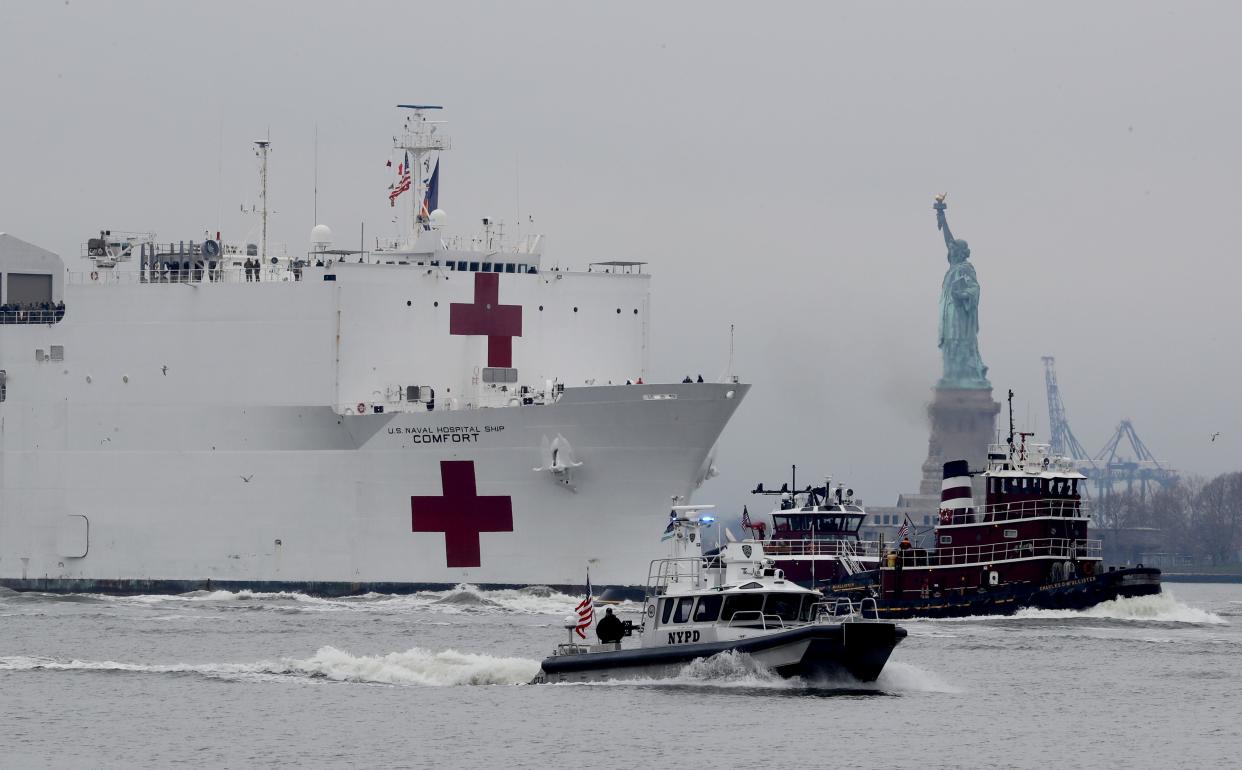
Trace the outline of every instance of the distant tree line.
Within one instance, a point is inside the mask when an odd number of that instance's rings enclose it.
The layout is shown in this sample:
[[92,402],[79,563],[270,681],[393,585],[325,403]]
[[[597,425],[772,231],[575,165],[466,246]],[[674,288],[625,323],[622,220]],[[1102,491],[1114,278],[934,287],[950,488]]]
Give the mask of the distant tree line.
[[1242,472],[1231,472],[1208,480],[1197,477],[1184,478],[1173,486],[1162,488],[1144,497],[1136,493],[1114,493],[1093,502],[1093,526],[1108,540],[1110,532],[1115,536],[1147,529],[1152,535],[1144,547],[1190,558],[1199,563],[1221,566],[1238,563],[1239,551],[1242,547]]

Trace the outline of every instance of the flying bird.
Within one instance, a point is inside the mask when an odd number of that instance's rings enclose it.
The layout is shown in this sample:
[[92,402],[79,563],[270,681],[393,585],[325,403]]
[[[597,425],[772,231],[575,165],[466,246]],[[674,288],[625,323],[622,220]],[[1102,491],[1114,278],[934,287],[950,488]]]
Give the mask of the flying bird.
[[167,374],[168,369],[167,365],[163,365],[165,366],[162,366],[162,372],[165,377]]
[[244,483],[249,483],[253,477],[254,473],[249,476],[240,476]]
[[1215,442],[1217,438],[1220,434],[1220,432],[1219,431],[1212,434],[1211,439],[1212,442]]

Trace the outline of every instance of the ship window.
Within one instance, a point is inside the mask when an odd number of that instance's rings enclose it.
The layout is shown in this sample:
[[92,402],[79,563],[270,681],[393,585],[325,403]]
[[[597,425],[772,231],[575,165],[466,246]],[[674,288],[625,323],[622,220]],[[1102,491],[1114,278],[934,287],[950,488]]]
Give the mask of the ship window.
[[726,597],[721,617],[721,621],[729,621],[739,612],[753,613],[748,617],[758,617],[753,614],[761,611],[764,598],[762,594],[739,594]]
[[674,618],[674,623],[684,623],[689,621],[691,616],[691,612],[694,602],[694,597],[683,597],[678,600],[676,611]]
[[674,599],[665,599],[663,602],[661,621],[662,624],[667,624],[670,620],[675,601]]
[[512,263],[507,263],[505,266],[505,273],[515,273],[515,265]]
[[470,265],[469,270],[473,272],[479,272],[480,263],[476,261],[472,261],[468,264]]
[[801,599],[801,594],[768,594],[764,611],[765,615],[776,615],[784,621],[789,622],[797,620]]
[[723,601],[724,596],[717,594],[700,597],[694,613],[694,622],[715,622],[718,618]]
[[1016,529],[1006,529],[1002,532],[1005,538],[1017,538],[1018,534]]
[[463,271],[467,270],[467,261],[458,261],[456,264],[456,270]]
[[952,536],[948,535],[941,535],[939,540],[940,544],[945,545],[952,543]]

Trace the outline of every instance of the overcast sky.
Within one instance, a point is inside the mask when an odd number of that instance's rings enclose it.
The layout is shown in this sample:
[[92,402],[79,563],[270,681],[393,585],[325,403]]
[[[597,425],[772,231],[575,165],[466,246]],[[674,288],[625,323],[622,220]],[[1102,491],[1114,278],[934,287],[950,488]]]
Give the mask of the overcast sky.
[[483,216],[532,218],[549,239],[546,259],[577,267],[605,258],[649,261],[653,279],[653,369],[664,380],[725,371],[730,324],[736,324],[735,372],[756,385],[721,442],[720,476],[699,498],[734,508],[756,480],[779,481],[795,461],[806,478],[832,473],[878,505],[916,488],[928,436],[923,409],[941,369],[936,342],[937,304],[946,253],[931,210],[932,194],[948,190],[952,231],[969,240],[982,289],[980,345],[998,397],[1014,388],[1019,422],[1048,435],[1041,355],[1055,355],[1072,429],[1093,454],[1127,416],[1154,453],[1181,469],[1208,475],[1242,468],[1242,268],[1239,264],[1242,220],[1242,5],[1224,2],[647,3],[3,2],[0,12],[0,229],[63,254],[74,254],[94,229],[151,230],[175,240],[210,230],[245,237],[238,205],[258,197],[251,141],[272,132],[272,240],[305,251],[313,217],[314,134],[319,131],[319,218],[352,247],[364,221],[369,234],[392,233],[385,167],[400,101],[444,104],[455,149],[443,159],[441,205],[462,231]]

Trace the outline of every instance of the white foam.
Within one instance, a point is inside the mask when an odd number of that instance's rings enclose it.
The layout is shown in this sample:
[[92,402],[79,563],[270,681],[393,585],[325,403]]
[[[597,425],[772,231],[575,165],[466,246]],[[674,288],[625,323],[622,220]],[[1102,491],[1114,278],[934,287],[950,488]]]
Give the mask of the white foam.
[[1182,603],[1165,587],[1162,593],[1146,596],[1123,598],[1106,601],[1082,610],[1050,610],[1030,608],[1022,609],[1011,615],[978,615],[944,618],[930,618],[918,617],[910,619],[908,623],[925,623],[936,624],[961,622],[1042,620],[1053,619],[1103,619],[1138,622],[1158,622],[1214,625],[1229,624],[1220,615]]
[[324,646],[310,659],[288,662],[288,671],[323,676],[333,680],[438,686],[459,685],[521,684],[529,682],[539,670],[540,663],[534,660],[467,653],[450,650],[435,652],[416,647],[406,651],[377,656],[356,656],[330,646]]
[[[440,591],[426,591],[409,594],[368,594],[359,596],[327,598],[292,592],[229,591],[225,590],[198,591],[177,595],[144,595],[121,597],[94,594],[82,595],[105,601],[148,605],[196,603],[216,604],[248,601],[258,608],[268,604],[277,604],[281,610],[307,612],[399,612],[405,610],[425,610],[449,614],[473,613],[486,614],[529,614],[562,616],[572,611],[581,600],[581,596],[573,596],[555,591],[545,586],[515,589],[484,590],[469,584],[459,584],[451,589]],[[612,605],[618,613],[640,612],[642,608],[638,603],[627,601]]]
[[0,670],[19,671],[89,671],[173,674],[191,673],[220,678],[255,679],[319,678],[344,682],[436,686],[459,685],[507,685],[528,683],[541,667],[538,661],[458,652],[453,649],[435,652],[418,648],[375,656],[357,656],[330,646],[324,646],[308,659],[283,658],[276,661],[262,661],[254,663],[158,664],[141,664],[110,661],[63,660],[25,656],[0,657]]
[[888,693],[924,692],[943,693],[960,693],[965,691],[960,688],[953,686],[934,673],[922,669],[914,665],[898,661],[889,661],[874,684],[881,690]]
[[1224,625],[1228,622],[1217,614],[1181,603],[1166,587],[1162,593],[1146,596],[1123,598],[1106,601],[1083,610],[1047,610],[1029,609],[1021,610],[1014,616],[1019,619],[1030,618],[1085,618],[1108,619],[1124,621]]

